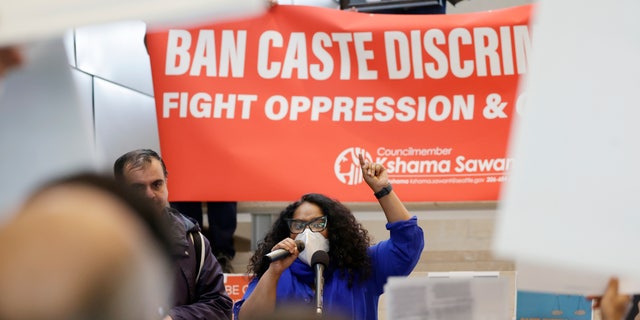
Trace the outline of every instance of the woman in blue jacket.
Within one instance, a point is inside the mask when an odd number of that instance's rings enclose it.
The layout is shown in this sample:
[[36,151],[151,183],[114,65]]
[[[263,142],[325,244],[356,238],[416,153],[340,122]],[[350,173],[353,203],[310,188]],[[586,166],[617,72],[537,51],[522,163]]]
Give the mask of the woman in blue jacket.
[[[243,299],[234,304],[235,319],[250,319],[275,312],[277,308],[292,307],[312,313],[316,311],[315,289],[315,272],[311,265],[311,256],[318,250],[327,251],[329,258],[329,263],[324,272],[323,315],[346,317],[350,319],[377,319],[378,299],[389,276],[408,276],[417,263],[424,246],[423,230],[418,226],[416,216],[412,217],[391,187],[386,169],[382,165],[365,161],[360,154],[360,163],[365,181],[373,191],[388,221],[386,227],[390,232],[390,239],[371,245],[368,233],[355,218],[348,208],[339,202],[319,194],[308,194],[285,208],[252,257],[247,270],[255,276],[250,283]],[[290,253],[288,257],[272,262],[264,258],[265,254],[282,248]],[[299,252],[295,240],[302,240],[305,244],[305,249]]]

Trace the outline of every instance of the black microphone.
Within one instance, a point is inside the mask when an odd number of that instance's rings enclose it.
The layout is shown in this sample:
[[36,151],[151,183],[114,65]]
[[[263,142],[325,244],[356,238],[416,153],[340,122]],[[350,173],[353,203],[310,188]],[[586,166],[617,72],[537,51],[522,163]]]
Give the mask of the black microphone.
[[[280,260],[291,255],[289,251],[284,249],[277,249],[265,255],[263,259],[267,259],[270,263],[275,261]],[[295,240],[296,245],[298,250],[298,252],[300,252],[304,250],[305,246],[304,242],[300,240]]]
[[321,317],[323,306],[323,293],[324,279],[323,275],[324,269],[328,266],[329,262],[329,256],[327,252],[322,250],[317,250],[312,256],[311,260],[311,264],[315,270],[315,284],[316,290],[315,294],[316,308],[316,315]]

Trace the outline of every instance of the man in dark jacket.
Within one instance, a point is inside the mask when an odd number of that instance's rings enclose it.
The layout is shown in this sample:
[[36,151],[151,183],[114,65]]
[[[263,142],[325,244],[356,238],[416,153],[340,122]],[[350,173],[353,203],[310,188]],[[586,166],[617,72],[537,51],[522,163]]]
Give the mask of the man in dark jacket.
[[114,172],[116,179],[148,199],[154,207],[163,217],[170,228],[175,271],[174,300],[173,306],[167,313],[165,320],[192,319],[231,319],[232,301],[226,292],[224,284],[224,276],[220,265],[212,253],[209,241],[203,236],[200,240],[204,246],[204,256],[199,265],[197,256],[201,254],[201,250],[195,250],[200,228],[197,223],[176,210],[169,207],[167,183],[168,172],[164,163],[160,156],[152,150],[146,149],[139,149],[127,153],[118,158],[114,164]]

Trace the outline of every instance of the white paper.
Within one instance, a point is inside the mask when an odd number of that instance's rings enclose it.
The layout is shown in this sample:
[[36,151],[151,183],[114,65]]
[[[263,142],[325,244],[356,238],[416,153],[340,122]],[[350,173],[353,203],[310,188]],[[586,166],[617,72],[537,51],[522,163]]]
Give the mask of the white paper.
[[452,276],[439,275],[418,277],[391,277],[385,287],[387,319],[402,320],[416,319],[427,320],[483,320],[510,319],[513,311],[509,309],[510,302],[514,295],[514,291],[510,292],[508,279],[495,276],[473,276],[472,274]]
[[212,21],[216,19],[225,19],[241,17],[257,14],[264,11],[268,4],[268,0],[115,0],[2,0],[0,4],[0,45],[20,43],[44,38],[61,36],[64,31],[76,27],[115,21],[138,19],[151,24],[181,25],[194,24]]
[[75,85],[71,76],[62,39],[54,39],[30,44],[24,47],[25,65],[8,73],[7,77],[0,80],[0,191],[0,221],[10,216],[12,210],[24,200],[32,190],[51,179],[78,171],[96,169],[96,156],[91,128],[91,115],[87,113],[87,109],[80,107]]
[[[516,264],[517,274],[517,290],[563,294],[593,296],[599,296],[603,294],[609,281],[611,275],[600,272],[594,272],[585,270],[581,268],[578,269],[542,263],[520,261]],[[619,276],[619,291],[627,294],[640,292],[640,282],[630,277],[623,276]]]
[[[568,0],[563,1],[543,0],[537,3],[534,17],[533,52],[528,75],[521,90],[527,96],[527,104],[522,115],[518,118],[511,137],[510,154],[515,160],[500,201],[494,246],[497,255],[519,261],[532,261],[541,265],[561,266],[570,272],[585,272],[597,276],[583,278],[585,288],[604,288],[609,277],[640,278],[640,256],[633,248],[640,240],[640,214],[636,201],[640,195],[640,124],[640,109],[637,96],[640,85],[640,21],[634,13],[640,9],[640,2],[628,0],[608,4],[592,1]],[[537,274],[540,279],[551,277],[555,280],[537,288],[552,292],[569,288],[571,284],[563,281],[571,278],[560,270]],[[577,291],[571,293],[591,293]]]

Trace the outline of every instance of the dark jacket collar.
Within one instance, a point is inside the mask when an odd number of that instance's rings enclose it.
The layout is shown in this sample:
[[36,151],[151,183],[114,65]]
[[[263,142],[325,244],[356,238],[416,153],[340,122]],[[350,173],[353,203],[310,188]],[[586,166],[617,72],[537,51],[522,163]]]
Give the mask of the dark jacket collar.
[[183,253],[190,244],[187,235],[188,232],[196,232],[201,230],[197,222],[188,217],[185,216],[175,209],[168,207],[163,210],[163,218],[167,221],[169,229],[169,236],[170,236],[174,253]]

